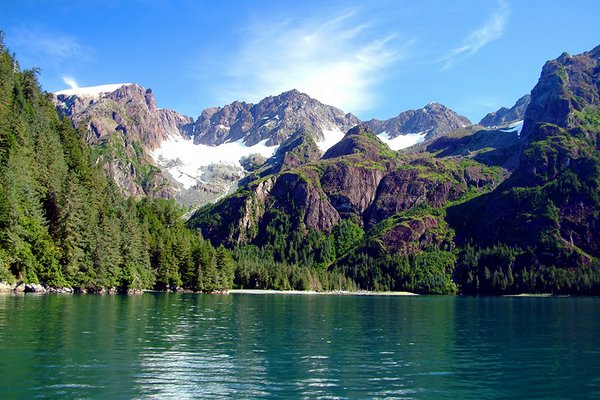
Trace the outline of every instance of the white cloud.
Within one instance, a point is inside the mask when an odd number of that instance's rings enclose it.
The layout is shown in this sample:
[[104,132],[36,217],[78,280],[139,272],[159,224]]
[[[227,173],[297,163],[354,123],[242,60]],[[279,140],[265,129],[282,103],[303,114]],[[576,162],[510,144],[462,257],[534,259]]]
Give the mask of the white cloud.
[[500,38],[504,34],[507,20],[508,20],[509,10],[507,5],[504,0],[498,0],[498,7],[487,22],[482,26],[468,35],[460,46],[452,50],[438,61],[443,63],[442,70],[446,70],[452,67],[457,60],[474,55],[485,45],[492,41]]
[[75,89],[79,88],[79,86],[75,79],[72,77],[66,76],[61,77],[61,78],[65,84],[69,86],[71,89]]
[[226,61],[224,81],[229,82],[229,86],[218,88],[224,101],[239,99],[254,101],[295,88],[325,103],[353,112],[366,110],[373,106],[375,99],[373,88],[380,80],[387,67],[403,56],[403,52],[409,44],[399,45],[393,36],[377,35],[368,22],[359,21],[357,10],[350,10],[343,13],[325,18],[274,20],[263,20],[244,29],[240,35],[244,38],[239,48],[235,49]]
[[11,35],[11,41],[20,47],[25,53],[25,57],[35,60],[43,60],[46,65],[48,61],[53,64],[58,65],[64,63],[72,63],[74,60],[87,62],[93,60],[93,50],[79,43],[77,39],[68,35],[51,33],[41,29],[34,28],[16,29]]

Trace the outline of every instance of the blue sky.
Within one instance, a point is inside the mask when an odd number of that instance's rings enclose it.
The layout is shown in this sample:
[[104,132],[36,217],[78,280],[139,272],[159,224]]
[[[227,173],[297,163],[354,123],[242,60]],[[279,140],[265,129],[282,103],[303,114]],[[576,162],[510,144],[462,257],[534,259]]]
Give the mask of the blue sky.
[[405,1],[401,0],[341,1],[230,1],[106,0],[69,1],[20,0],[4,2],[0,15],[0,29],[6,32],[6,44],[17,56],[23,68],[41,67],[40,81],[45,90],[56,91],[73,85],[90,86],[110,83],[133,82],[153,89],[158,105],[195,117],[206,107],[223,105],[237,99],[255,103],[262,98],[296,88],[326,103],[354,113],[363,119],[392,117],[409,108],[419,108],[433,101],[441,102],[476,122],[488,112],[512,104],[535,85],[544,62],[566,51],[574,55],[600,45],[600,1],[506,0]]

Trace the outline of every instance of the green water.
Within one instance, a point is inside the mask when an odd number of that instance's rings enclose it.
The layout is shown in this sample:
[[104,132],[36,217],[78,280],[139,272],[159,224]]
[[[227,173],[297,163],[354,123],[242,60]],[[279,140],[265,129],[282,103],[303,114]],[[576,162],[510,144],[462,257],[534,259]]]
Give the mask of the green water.
[[0,398],[310,398],[500,399],[600,398],[600,298],[504,298],[257,295],[184,295],[147,293],[142,296],[46,295],[0,296]]

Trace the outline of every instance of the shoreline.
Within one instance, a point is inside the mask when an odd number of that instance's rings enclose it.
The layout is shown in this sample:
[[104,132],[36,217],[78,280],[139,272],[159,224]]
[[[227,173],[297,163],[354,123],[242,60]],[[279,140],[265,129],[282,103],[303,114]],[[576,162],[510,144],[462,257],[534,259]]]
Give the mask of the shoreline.
[[315,291],[282,290],[265,289],[230,289],[227,294],[242,294],[263,295],[267,294],[288,295],[333,295],[356,296],[419,296],[418,294],[410,292],[383,292],[361,291],[325,291],[321,292]]

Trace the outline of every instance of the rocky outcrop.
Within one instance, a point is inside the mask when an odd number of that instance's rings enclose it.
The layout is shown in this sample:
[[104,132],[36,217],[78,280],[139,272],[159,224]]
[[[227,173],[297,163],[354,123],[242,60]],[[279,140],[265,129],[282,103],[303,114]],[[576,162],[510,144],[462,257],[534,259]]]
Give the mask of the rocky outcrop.
[[5,292],[13,292],[15,289],[16,288],[16,284],[12,283],[8,283],[6,282],[0,281],[0,293]]
[[373,134],[369,127],[362,123],[349,130],[339,142],[326,151],[322,158],[324,160],[357,154],[361,154],[364,159],[372,160],[386,158],[394,158],[395,153],[385,144]]
[[47,291],[45,287],[39,284],[30,283],[25,285],[24,292],[29,293],[46,293]]
[[304,173],[283,173],[278,179],[271,193],[273,203],[272,207],[275,207],[291,215],[298,213],[301,216],[304,227],[309,228],[323,232],[328,232],[340,221],[340,216],[319,187],[318,183],[318,175],[309,171],[301,171]]
[[[600,72],[598,68],[600,52],[600,45],[591,51],[577,56],[571,56],[565,52],[555,60],[548,61],[543,67],[541,77],[531,93],[531,102],[526,112],[523,130],[523,136],[527,137],[538,130],[539,124],[553,124],[566,129],[571,129],[582,125],[584,121],[576,112],[580,112],[590,106],[598,107],[600,102],[599,93],[600,82],[599,77]],[[540,138],[536,136],[528,139],[533,140]]]
[[506,125],[516,121],[523,120],[525,112],[530,102],[531,96],[527,94],[518,100],[513,107],[509,108],[503,107],[495,112],[489,113],[479,122],[479,125],[491,127]]
[[158,109],[151,89],[146,89],[136,84],[129,84],[121,87],[109,93],[104,93],[99,96],[81,95],[65,95],[61,94],[54,97],[59,113],[70,117],[76,127],[83,126],[88,130],[88,143],[92,145],[107,141],[110,137],[119,132],[126,134],[128,142],[137,143],[147,150],[152,150],[158,147],[162,141],[171,136],[190,136],[193,131],[193,119],[179,114],[172,110]]
[[319,160],[323,154],[314,139],[315,135],[308,129],[302,128],[287,139],[281,144],[273,156],[265,163],[263,167],[258,173],[259,176],[264,176],[295,168],[305,164]]
[[404,212],[418,206],[424,205],[434,208],[444,207],[447,203],[457,200],[471,188],[481,189],[494,187],[499,183],[493,173],[485,172],[481,165],[464,165],[454,162],[441,162],[436,160],[418,159],[408,164],[402,165],[385,176],[379,184],[375,198],[365,215],[365,222],[367,226],[371,226],[398,213]]
[[327,164],[320,183],[330,202],[339,214],[347,217],[353,214],[362,215],[375,198],[376,192],[379,185],[386,173],[385,169],[373,168],[365,168],[364,166],[354,165],[341,161]]
[[431,231],[438,227],[442,222],[437,218],[430,216],[425,216],[418,218],[400,218],[393,227],[382,235],[381,240],[387,251],[393,254],[410,255],[428,246],[432,246],[439,247],[444,240]]
[[338,129],[345,131],[358,123],[358,119],[353,114],[346,114],[337,108],[323,104],[307,95],[296,90],[292,90],[276,96],[270,96],[262,100],[257,104],[246,103],[237,101],[222,107],[205,109],[195,123],[195,131],[194,142],[214,146],[229,142],[242,140],[246,145],[250,146],[265,140],[268,146],[281,144],[300,129],[305,129],[311,132],[316,141],[324,139],[324,131]]
[[84,91],[80,94],[58,94],[53,97],[60,114],[71,118],[74,126],[85,130],[87,143],[96,148],[108,174],[113,177],[122,194],[126,196],[146,196],[169,198],[173,197],[177,191],[170,179],[154,163],[149,153],[155,149],[166,139],[171,136],[182,136],[187,137],[193,133],[193,120],[170,110],[158,109],[151,89],[146,89],[136,84],[126,84],[112,91],[90,94]]
[[390,138],[394,138],[402,135],[418,133],[426,133],[425,139],[428,140],[471,125],[471,121],[467,118],[458,114],[452,110],[439,103],[431,103],[423,108],[414,110],[408,110],[401,113],[396,117],[386,120],[381,120],[373,119],[365,123],[370,130],[376,133],[387,132]]
[[436,208],[444,207],[448,202],[458,199],[468,191],[483,192],[499,184],[502,178],[497,170],[489,168],[475,162],[443,161],[427,158],[402,159],[362,124],[348,131],[342,141],[330,149],[320,160],[304,163],[246,184],[235,193],[214,206],[206,208],[194,214],[189,222],[191,226],[200,228],[204,236],[215,243],[237,244],[248,243],[264,244],[271,232],[284,229],[286,233],[313,230],[328,233],[343,219],[351,219],[368,228],[385,219],[420,205],[426,205]]

